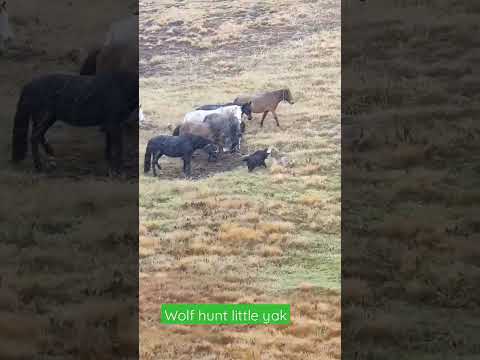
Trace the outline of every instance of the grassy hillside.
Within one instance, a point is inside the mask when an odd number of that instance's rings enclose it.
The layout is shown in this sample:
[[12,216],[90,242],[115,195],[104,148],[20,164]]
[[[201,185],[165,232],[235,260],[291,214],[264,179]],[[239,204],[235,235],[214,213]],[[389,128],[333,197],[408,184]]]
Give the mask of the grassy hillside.
[[[158,134],[167,134],[195,105],[232,101],[237,95],[289,86],[297,103],[292,106],[281,103],[278,112],[282,129],[277,128],[270,114],[261,130],[259,113],[248,125],[242,152],[247,153],[269,146],[274,148],[275,157],[269,160],[268,169],[259,169],[250,175],[238,155],[226,155],[212,166],[201,153],[193,162],[193,180],[183,180],[180,159],[162,159],[162,169],[158,178],[143,174],[140,180],[140,315],[141,354],[143,359],[330,359],[340,357],[340,313],[339,302],[340,268],[340,21],[339,4],[334,1],[268,1],[208,2],[201,1],[181,2],[171,0],[140,2],[141,101],[147,120],[139,138],[142,174],[144,149],[149,138]],[[248,303],[286,302],[292,304],[293,325],[286,327],[163,326],[158,323],[159,305],[167,302]],[[285,164],[278,161],[281,156],[287,158]]]
[[478,358],[478,325],[469,317],[478,311],[479,299],[477,288],[479,272],[478,251],[479,227],[477,206],[479,161],[478,154],[478,92],[474,91],[480,80],[476,70],[478,62],[478,3],[456,1],[386,1],[361,4],[352,2],[342,10],[345,28],[342,68],[344,83],[342,108],[348,116],[342,126],[345,136],[342,156],[343,242],[342,315],[343,338],[349,342],[346,358],[359,358],[397,359]]

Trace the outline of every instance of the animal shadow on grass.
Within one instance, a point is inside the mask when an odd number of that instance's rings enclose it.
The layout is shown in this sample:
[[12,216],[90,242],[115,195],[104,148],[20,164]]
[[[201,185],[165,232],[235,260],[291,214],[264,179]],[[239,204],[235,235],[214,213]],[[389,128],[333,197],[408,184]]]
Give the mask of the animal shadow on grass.
[[[239,167],[243,166],[242,157],[239,153],[225,153],[219,154],[218,160],[214,162],[208,162],[208,154],[202,151],[198,151],[194,153],[191,164],[191,173],[190,180],[196,180],[208,177],[219,173],[232,171]],[[182,159],[168,158],[164,158],[161,161],[162,169],[158,171],[157,178],[160,180],[184,179],[185,177],[182,171]]]
[[[49,138],[55,146],[56,151],[58,156],[50,157],[43,151],[41,151],[45,166],[44,172],[39,175],[49,178],[69,178],[78,180],[82,180],[86,177],[92,177],[104,179],[112,179],[106,175],[108,171],[108,163],[103,159],[104,149],[104,134],[96,127],[79,129],[62,123],[57,123],[52,128],[51,133]],[[124,174],[119,178],[133,179],[138,178],[138,147],[137,142],[125,137],[124,158]],[[30,148],[26,161],[19,164],[11,163],[13,169],[35,173]]]

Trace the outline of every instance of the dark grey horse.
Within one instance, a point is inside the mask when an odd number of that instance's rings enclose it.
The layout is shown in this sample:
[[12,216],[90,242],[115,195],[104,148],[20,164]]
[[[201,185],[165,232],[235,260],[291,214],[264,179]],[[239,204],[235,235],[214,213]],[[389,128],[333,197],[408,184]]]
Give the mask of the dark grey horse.
[[234,114],[223,114],[213,113],[208,115],[201,121],[184,122],[176,127],[173,132],[173,136],[186,135],[197,135],[208,139],[219,146],[222,147],[224,151],[235,151],[239,149],[242,136],[242,130],[244,123],[239,121]]
[[[48,130],[55,122],[60,121],[79,127],[99,126],[105,131],[106,141],[105,155],[109,164],[110,171],[121,172],[123,164],[123,138],[122,134],[126,125],[131,121],[138,121],[138,117],[131,119],[131,114],[138,109],[138,78],[129,73],[121,72],[100,74],[96,76],[87,76],[60,74],[47,75],[33,80],[23,87],[17,106],[13,129],[12,156],[13,162],[19,162],[25,158],[28,150],[28,139],[30,140],[33,159],[36,170],[40,171],[42,167],[39,151],[40,144],[48,155],[54,155],[52,146],[48,143],[45,135]],[[29,127],[31,123],[31,133],[29,138]]]
[[233,152],[235,151],[239,151],[242,137],[242,131],[244,124],[243,122],[239,123],[237,118],[231,114],[215,114],[217,113],[206,116],[203,122],[209,125],[210,129],[215,133],[219,134],[223,139],[224,151],[229,150]]
[[159,162],[159,159],[164,155],[170,157],[182,158],[184,162],[183,169],[184,174],[188,177],[191,175],[191,161],[193,153],[198,149],[202,149],[209,154],[209,161],[215,159],[218,153],[218,147],[210,140],[200,136],[192,135],[171,136],[167,135],[160,135],[149,140],[145,153],[144,166],[144,172],[148,173],[151,167],[153,168],[153,175],[156,176],[156,168],[161,169]]

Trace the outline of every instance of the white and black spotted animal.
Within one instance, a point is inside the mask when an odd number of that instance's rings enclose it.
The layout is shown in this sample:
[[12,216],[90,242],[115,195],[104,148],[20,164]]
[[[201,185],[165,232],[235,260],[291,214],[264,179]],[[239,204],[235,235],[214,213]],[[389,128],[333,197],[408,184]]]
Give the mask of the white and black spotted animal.
[[190,134],[204,137],[212,141],[221,147],[222,147],[224,152],[229,151],[239,151],[242,134],[242,123],[239,122],[235,115],[229,114],[212,113],[212,114],[206,116],[204,120],[199,122],[195,121],[184,122],[176,127],[173,132],[173,136],[185,135]]

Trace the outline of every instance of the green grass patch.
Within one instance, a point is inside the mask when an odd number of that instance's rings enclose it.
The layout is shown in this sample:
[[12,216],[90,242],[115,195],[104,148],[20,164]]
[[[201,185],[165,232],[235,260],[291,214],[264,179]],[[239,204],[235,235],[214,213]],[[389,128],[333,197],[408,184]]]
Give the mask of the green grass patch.
[[280,264],[268,267],[264,270],[263,277],[261,281],[265,283],[266,287],[273,291],[282,291],[296,289],[304,283],[316,288],[336,290],[340,290],[341,262],[340,239],[335,235],[304,233],[299,236],[309,244],[302,250],[293,250],[289,251]]

